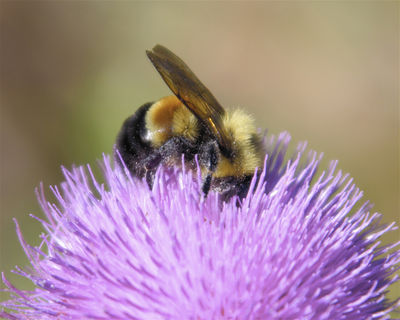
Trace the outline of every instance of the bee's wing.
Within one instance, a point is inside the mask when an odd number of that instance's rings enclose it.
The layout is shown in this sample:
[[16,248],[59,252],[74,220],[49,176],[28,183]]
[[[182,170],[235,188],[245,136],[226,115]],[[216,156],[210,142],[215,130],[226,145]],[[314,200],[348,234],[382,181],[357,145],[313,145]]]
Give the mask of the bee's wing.
[[221,148],[230,153],[232,149],[231,145],[231,141],[228,137],[226,130],[222,122],[222,118],[225,113],[223,108],[212,94],[201,82],[185,63],[181,59],[168,49],[160,45],[157,45],[151,50],[146,51],[149,58],[166,83],[172,91],[191,112],[203,123],[216,138]]

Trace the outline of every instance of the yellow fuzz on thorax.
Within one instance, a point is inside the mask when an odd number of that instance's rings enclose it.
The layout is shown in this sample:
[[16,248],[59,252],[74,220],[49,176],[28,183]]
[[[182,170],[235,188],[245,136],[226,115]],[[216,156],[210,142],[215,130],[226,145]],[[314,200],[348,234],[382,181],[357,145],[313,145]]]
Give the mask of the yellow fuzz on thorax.
[[175,96],[168,96],[154,103],[147,112],[145,121],[148,132],[148,136],[147,139],[151,142],[154,147],[160,147],[169,139],[173,136],[182,136],[193,142],[198,138],[199,130],[198,120],[188,108],[182,104],[182,102]]
[[179,108],[181,108],[181,102],[177,97],[173,96],[169,96],[161,99],[153,104],[149,109],[146,114],[145,123],[148,131],[148,135],[147,139],[152,143],[154,147],[159,147],[165,143],[172,135],[172,124],[175,112]]
[[231,112],[227,112],[223,120],[224,125],[233,142],[233,151],[235,155],[233,159],[229,159],[223,156],[222,155],[216,170],[213,176],[217,178],[232,176],[238,177],[248,175],[252,175],[257,167],[261,169],[262,163],[262,150],[260,150],[260,138],[255,126],[253,118],[241,110],[238,109]]
[[181,107],[176,110],[173,117],[172,126],[172,132],[174,136],[182,136],[189,140],[194,142],[198,138],[199,132],[199,124],[197,119],[193,113],[185,106],[181,103]]

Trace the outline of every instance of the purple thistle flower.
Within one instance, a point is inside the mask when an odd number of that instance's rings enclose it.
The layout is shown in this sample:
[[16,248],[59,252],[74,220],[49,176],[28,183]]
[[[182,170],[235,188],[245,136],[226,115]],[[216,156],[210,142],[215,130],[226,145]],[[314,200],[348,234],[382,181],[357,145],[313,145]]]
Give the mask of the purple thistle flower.
[[64,171],[66,182],[52,189],[58,200],[58,205],[47,203],[41,190],[38,196],[47,218],[42,224],[46,231],[41,247],[32,247],[25,242],[17,224],[17,232],[34,271],[18,269],[14,272],[30,279],[37,287],[31,293],[17,289],[3,276],[3,281],[13,298],[1,304],[6,308],[0,315],[9,319],[386,319],[400,301],[388,301],[385,297],[388,287],[399,278],[395,274],[400,260],[398,245],[379,246],[379,236],[396,228],[393,224],[385,226],[379,224],[379,214],[369,214],[370,206],[366,203],[358,206],[362,194],[347,176],[336,170],[336,162],[318,176],[317,168],[321,158],[312,152],[305,156],[305,144],[301,145],[292,159],[285,161],[290,136],[284,132],[276,140],[272,137],[266,141],[268,151],[260,183],[253,182],[249,194],[238,207],[235,197],[225,204],[220,201],[218,194],[211,192],[205,200],[201,191],[201,177],[193,178],[192,172],[178,169],[158,170],[153,188],[150,192],[146,183],[127,176],[123,169],[112,167],[107,157],[102,161],[107,187],[97,182],[89,167]]

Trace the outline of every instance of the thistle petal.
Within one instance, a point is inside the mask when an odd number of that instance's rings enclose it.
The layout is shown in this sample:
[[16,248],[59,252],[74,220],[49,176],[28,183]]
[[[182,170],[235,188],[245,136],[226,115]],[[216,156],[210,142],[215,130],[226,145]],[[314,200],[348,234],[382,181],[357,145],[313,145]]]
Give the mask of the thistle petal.
[[297,151],[289,160],[285,160],[290,137],[286,132],[276,138],[266,138],[267,154],[260,182],[253,181],[249,194],[238,206],[235,198],[223,204],[217,193],[211,192],[204,200],[199,176],[183,169],[158,169],[152,190],[143,182],[129,176],[123,168],[114,168],[106,155],[102,162],[106,185],[99,184],[89,166],[63,170],[66,182],[52,189],[59,203],[50,205],[45,199],[42,187],[37,195],[48,220],[41,222],[45,230],[42,245],[36,248],[24,242],[17,223],[17,232],[33,271],[15,269],[17,273],[35,283],[35,290],[28,292],[16,288],[3,276],[3,282],[12,297],[1,305],[6,309],[0,315],[8,319],[373,319],[386,319],[400,301],[387,301],[386,294],[389,286],[397,280],[396,272],[400,259],[399,244],[379,246],[379,236],[396,229],[395,225],[379,225],[379,214],[371,214],[369,203],[359,204],[362,194],[349,177],[336,169],[336,161],[321,173],[316,172],[322,157],[313,152],[305,155],[305,144],[300,145]]

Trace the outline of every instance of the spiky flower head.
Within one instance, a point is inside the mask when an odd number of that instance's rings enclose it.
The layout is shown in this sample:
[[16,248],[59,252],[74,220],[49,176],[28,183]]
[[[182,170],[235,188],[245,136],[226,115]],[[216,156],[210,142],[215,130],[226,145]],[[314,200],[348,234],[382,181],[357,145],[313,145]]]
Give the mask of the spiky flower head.
[[41,190],[38,197],[48,220],[41,222],[46,230],[41,247],[32,247],[24,241],[17,226],[21,242],[32,265],[32,271],[15,270],[32,281],[37,288],[31,292],[16,289],[3,275],[3,281],[13,297],[2,305],[7,309],[0,315],[9,319],[261,319],[386,319],[398,302],[388,302],[385,296],[389,287],[398,277],[394,275],[400,259],[400,251],[393,246],[379,246],[379,238],[383,233],[395,229],[395,225],[381,226],[378,214],[369,214],[369,204],[358,204],[362,194],[348,177],[335,169],[336,163],[332,163],[328,169],[319,174],[316,169],[321,159],[311,152],[305,157],[303,144],[290,160],[284,160],[290,138],[286,133],[266,141],[268,152],[259,183],[253,182],[247,197],[238,205],[238,198],[221,203],[218,194],[211,192],[205,200],[201,191],[201,179],[188,170],[158,170],[151,192],[144,182],[132,178],[121,168],[113,168],[106,156],[102,162],[106,184],[98,184],[89,167],[64,170],[65,180],[60,189],[52,188],[58,200],[58,205],[47,203]]

